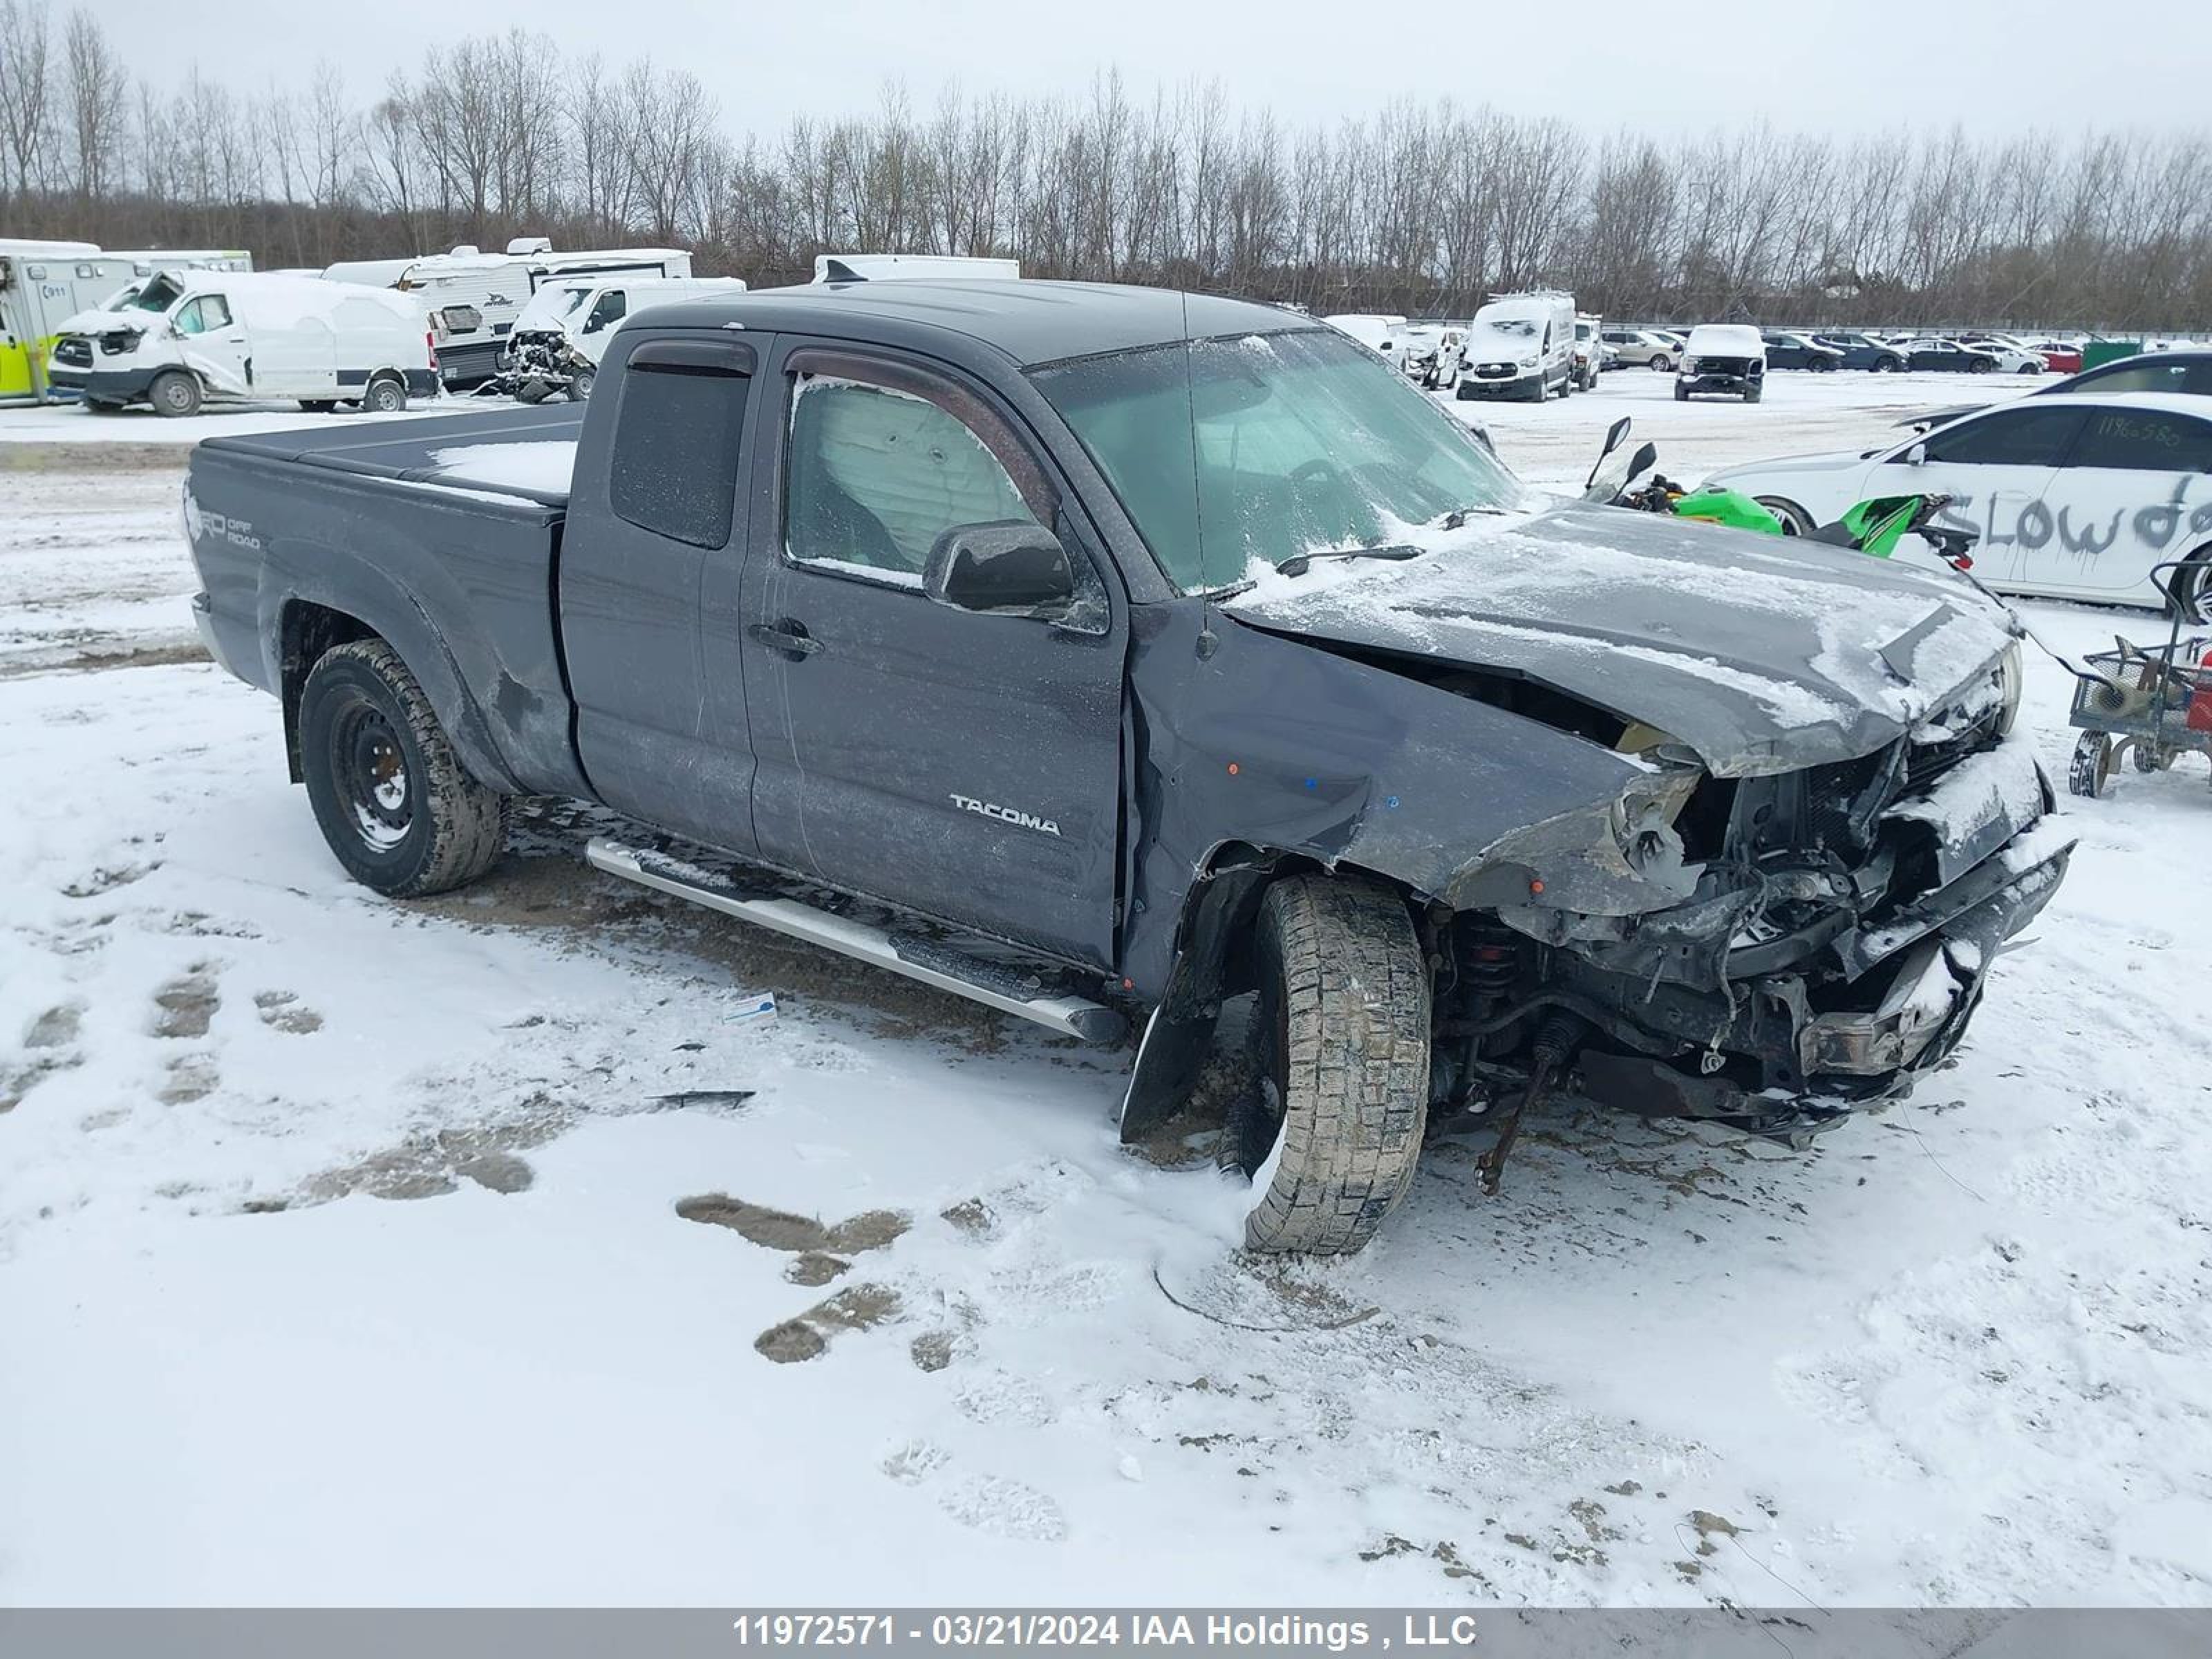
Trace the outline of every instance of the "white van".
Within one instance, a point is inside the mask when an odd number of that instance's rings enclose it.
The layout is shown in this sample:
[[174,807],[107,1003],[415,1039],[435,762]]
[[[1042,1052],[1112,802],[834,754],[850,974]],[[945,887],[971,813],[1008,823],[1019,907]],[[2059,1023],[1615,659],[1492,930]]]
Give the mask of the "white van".
[[815,258],[815,283],[910,279],[966,280],[1019,280],[1021,274],[1018,261],[1012,258],[910,254],[823,254]]
[[512,327],[538,288],[551,280],[589,276],[690,278],[692,256],[678,248],[637,248],[557,252],[543,235],[511,240],[503,252],[485,254],[471,245],[456,247],[450,253],[410,258],[349,262],[325,268],[325,280],[397,289],[413,295],[431,328],[444,384],[457,388],[477,385],[499,374]]
[[1538,402],[1571,392],[1575,374],[1576,308],[1571,295],[1553,292],[1533,292],[1495,297],[1476,312],[1462,349],[1462,371],[1456,390],[1457,398],[1511,398]]
[[159,270],[119,309],[81,314],[55,345],[49,370],[56,388],[74,389],[98,412],[144,401],[163,416],[191,416],[207,401],[295,400],[310,410],[328,410],[346,401],[383,413],[402,410],[410,398],[434,395],[439,387],[435,357],[420,311],[403,295],[311,277],[191,270]]
[[102,250],[89,243],[0,240],[0,403],[46,400],[52,392],[46,362],[53,344],[82,312],[108,308],[131,295],[159,267],[252,270],[251,255],[243,250],[142,251]]
[[1322,321],[1374,351],[1402,372],[1406,367],[1407,320],[1403,315],[1376,313],[1340,313],[1324,316]]
[[610,339],[629,315],[649,307],[710,294],[744,292],[748,284],[738,278],[586,278],[553,279],[542,285],[515,319],[501,378],[508,391],[524,403],[536,403],[557,393],[578,402],[587,398]]

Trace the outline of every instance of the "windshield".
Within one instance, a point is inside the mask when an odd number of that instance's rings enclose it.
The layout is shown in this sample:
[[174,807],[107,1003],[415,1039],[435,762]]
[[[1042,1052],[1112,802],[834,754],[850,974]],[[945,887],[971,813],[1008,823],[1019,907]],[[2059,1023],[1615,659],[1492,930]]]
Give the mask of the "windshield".
[[158,274],[148,281],[143,289],[130,304],[131,307],[155,313],[165,313],[184,293],[183,286],[167,274]]
[[1507,510],[1524,505],[1522,487],[1468,431],[1387,366],[1331,330],[1311,330],[1152,347],[1040,368],[1032,378],[1087,448],[1166,575],[1186,593],[1241,582],[1255,561],[1274,566],[1323,551],[1379,545],[1456,512]]

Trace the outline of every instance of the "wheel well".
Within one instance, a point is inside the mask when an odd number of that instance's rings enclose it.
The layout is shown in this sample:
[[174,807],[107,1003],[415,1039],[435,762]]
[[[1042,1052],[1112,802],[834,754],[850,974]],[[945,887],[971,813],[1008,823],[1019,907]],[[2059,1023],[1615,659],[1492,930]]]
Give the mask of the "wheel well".
[[280,627],[280,696],[283,716],[288,767],[291,781],[297,783],[303,779],[299,731],[299,712],[301,695],[308,674],[320,658],[336,647],[360,640],[380,638],[373,629],[352,616],[309,601],[294,600],[284,605]]
[[1193,1000],[1211,1003],[1255,988],[1254,940],[1259,907],[1267,888],[1284,878],[1307,873],[1367,882],[1398,893],[1418,919],[1429,902],[1401,881],[1362,867],[1340,863],[1332,866],[1310,855],[1267,848],[1247,842],[1225,842],[1214,849],[1186,896],[1178,937],[1178,955],[1190,957],[1195,972],[1188,986]]

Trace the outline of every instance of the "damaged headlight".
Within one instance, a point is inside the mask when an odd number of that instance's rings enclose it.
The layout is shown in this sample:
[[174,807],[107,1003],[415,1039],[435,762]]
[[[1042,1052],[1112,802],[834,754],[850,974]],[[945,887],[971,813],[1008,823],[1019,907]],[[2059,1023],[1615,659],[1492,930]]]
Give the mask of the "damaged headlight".
[[142,337],[137,331],[118,330],[99,335],[99,344],[103,354],[112,356],[124,355],[137,348]]
[[2017,638],[2008,646],[1999,660],[1996,670],[2001,704],[1996,731],[2000,738],[2008,735],[2013,729],[2021,702],[2024,688],[2024,659],[2022,643]]
[[1514,912],[1528,907],[1600,916],[1640,915],[1690,897],[1703,867],[1686,861],[1685,845],[1674,825],[1704,775],[1695,768],[1670,768],[1635,779],[1613,799],[1534,824],[1504,837],[1490,848],[1484,878],[1460,899],[1468,908],[1498,907],[1500,915],[1519,926]]

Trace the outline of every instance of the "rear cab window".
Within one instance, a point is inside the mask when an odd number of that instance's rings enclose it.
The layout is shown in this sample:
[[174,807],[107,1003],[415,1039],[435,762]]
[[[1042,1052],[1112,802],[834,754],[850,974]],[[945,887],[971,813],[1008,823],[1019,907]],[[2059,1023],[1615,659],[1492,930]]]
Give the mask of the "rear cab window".
[[617,383],[618,400],[611,448],[609,503],[617,516],[640,528],[704,549],[726,547],[731,536],[744,414],[756,360],[751,347],[738,341],[718,339],[647,341],[633,351]]

